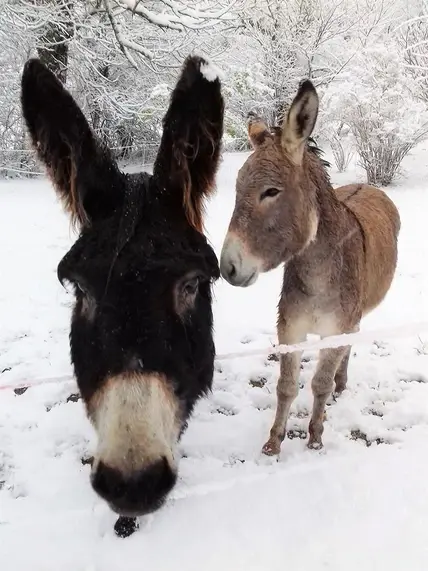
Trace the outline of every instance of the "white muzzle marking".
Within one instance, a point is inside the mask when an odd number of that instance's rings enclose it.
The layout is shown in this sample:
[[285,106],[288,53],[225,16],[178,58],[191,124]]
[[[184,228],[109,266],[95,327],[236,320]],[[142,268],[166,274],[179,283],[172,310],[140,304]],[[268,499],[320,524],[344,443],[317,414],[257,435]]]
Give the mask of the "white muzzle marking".
[[240,239],[234,233],[229,232],[225,239],[222,250],[220,264],[220,269],[222,277],[228,281],[232,285],[242,287],[247,287],[255,283],[263,267],[262,261],[249,253]]
[[172,470],[177,470],[176,448],[180,431],[179,412],[179,402],[160,374],[139,374],[135,373],[110,378],[91,403],[93,423],[98,434],[98,445],[92,469],[94,473],[100,461],[124,474],[130,474],[139,471],[152,464],[161,458],[166,457]]

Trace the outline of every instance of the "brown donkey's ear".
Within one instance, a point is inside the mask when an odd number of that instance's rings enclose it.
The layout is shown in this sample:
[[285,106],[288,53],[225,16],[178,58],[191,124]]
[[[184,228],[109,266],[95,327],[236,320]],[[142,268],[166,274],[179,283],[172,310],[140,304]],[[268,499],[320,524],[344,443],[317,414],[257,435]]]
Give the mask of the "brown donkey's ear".
[[264,143],[267,138],[273,138],[265,122],[258,116],[255,113],[251,112],[247,116],[247,121],[248,135],[251,143],[254,149]]
[[283,125],[281,142],[283,147],[292,160],[296,165],[300,165],[302,161],[305,145],[312,132],[315,125],[318,113],[319,101],[317,93],[311,81],[307,80],[301,83],[298,92],[291,105]]

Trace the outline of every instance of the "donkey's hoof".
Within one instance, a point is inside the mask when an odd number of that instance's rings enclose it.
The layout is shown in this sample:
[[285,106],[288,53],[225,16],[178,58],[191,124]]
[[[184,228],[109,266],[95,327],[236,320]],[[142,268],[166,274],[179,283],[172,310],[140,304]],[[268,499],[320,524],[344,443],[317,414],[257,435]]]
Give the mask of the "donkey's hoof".
[[342,387],[337,387],[333,393],[332,394],[334,400],[336,401],[342,394],[346,388],[346,386]]
[[278,442],[272,439],[269,439],[264,445],[262,448],[262,453],[268,456],[272,456],[277,455],[280,453],[280,449],[281,445],[280,442]]
[[323,448],[323,444],[321,440],[318,440],[320,441],[310,439],[308,443],[307,447],[312,450],[319,450]]

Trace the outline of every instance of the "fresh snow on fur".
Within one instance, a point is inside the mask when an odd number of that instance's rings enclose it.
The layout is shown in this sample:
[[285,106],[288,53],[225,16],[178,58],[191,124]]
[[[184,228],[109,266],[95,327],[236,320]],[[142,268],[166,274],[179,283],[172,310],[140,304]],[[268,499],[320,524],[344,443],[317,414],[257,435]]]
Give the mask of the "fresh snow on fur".
[[201,64],[200,69],[202,74],[207,81],[212,82],[217,79],[222,80],[224,79],[224,75],[218,66],[208,60],[207,63]]
[[[427,531],[428,525],[428,337],[427,333],[354,346],[350,361],[348,391],[327,407],[323,451],[307,451],[305,438],[312,403],[310,380],[316,365],[316,352],[306,352],[302,365],[300,393],[294,405],[278,463],[259,455],[274,416],[278,363],[259,356],[218,362],[212,395],[199,403],[181,443],[180,480],[165,508],[142,521],[140,529],[128,539],[118,539],[113,532],[115,517],[89,487],[90,466],[81,462],[93,453],[95,438],[81,402],[69,396],[77,391],[73,381],[31,388],[19,396],[11,390],[0,391],[0,566],[3,571],[126,571],[146,569],[153,571],[284,571],[326,570],[331,571],[425,571],[428,567]],[[45,180],[1,182],[0,187],[0,384],[70,374],[68,337],[71,296],[57,283],[56,266],[75,238],[50,185]],[[428,146],[420,146],[404,162],[404,176],[387,192],[398,206],[402,220],[398,267],[392,288],[382,305],[363,321],[362,332],[428,321],[428,246],[426,220],[428,209]],[[218,354],[263,348],[275,342],[276,307],[281,283],[281,268],[263,276],[249,289],[234,288],[220,280],[215,288],[215,335]],[[207,233],[219,255],[234,203],[234,181],[246,154],[225,155],[218,177],[218,191],[208,208]],[[340,175],[332,168],[333,184],[364,180],[363,173],[354,167]]]

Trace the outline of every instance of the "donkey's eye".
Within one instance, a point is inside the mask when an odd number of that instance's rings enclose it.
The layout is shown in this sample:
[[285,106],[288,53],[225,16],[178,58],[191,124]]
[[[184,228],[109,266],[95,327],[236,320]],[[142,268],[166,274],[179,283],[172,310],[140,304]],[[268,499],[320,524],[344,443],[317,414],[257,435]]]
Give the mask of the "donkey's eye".
[[199,285],[203,280],[203,276],[197,276],[193,275],[192,277],[184,278],[177,283],[174,289],[174,306],[177,314],[183,317],[191,310],[194,308]]
[[272,198],[276,196],[280,193],[280,190],[276,188],[272,187],[273,188],[269,188],[260,194],[260,201],[264,200],[266,198]]
[[186,282],[183,287],[183,290],[186,295],[193,295],[197,292],[199,284],[199,279],[200,278],[196,277]]
[[74,283],[77,292],[83,295],[85,295],[87,294],[87,290],[86,289],[82,284],[77,281],[75,282]]

